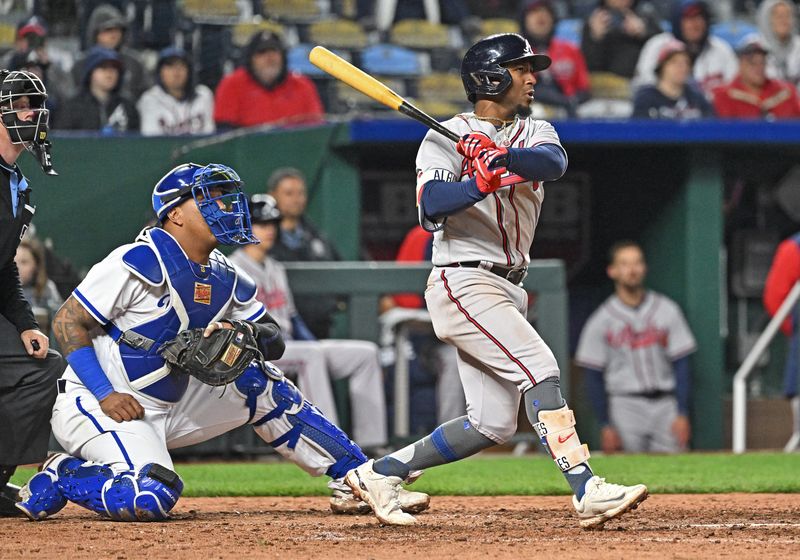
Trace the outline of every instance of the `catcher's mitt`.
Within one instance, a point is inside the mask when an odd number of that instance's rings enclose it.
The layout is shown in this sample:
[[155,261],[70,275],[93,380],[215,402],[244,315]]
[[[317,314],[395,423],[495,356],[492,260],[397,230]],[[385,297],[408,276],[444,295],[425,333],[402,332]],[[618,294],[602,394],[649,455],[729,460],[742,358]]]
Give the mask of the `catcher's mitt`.
[[256,340],[247,324],[240,321],[230,321],[233,327],[214,330],[207,338],[203,336],[204,328],[188,329],[180,332],[175,338],[165,343],[159,348],[158,353],[173,367],[196,378],[206,384],[213,386],[221,386],[235,381],[244,371],[253,359],[260,354]]

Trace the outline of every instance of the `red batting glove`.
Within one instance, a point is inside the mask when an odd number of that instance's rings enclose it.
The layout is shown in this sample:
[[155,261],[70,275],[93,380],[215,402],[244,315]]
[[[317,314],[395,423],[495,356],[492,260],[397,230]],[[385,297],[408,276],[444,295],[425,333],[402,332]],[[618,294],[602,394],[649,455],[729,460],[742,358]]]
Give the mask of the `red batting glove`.
[[496,147],[495,143],[483,132],[474,132],[462,136],[456,146],[458,153],[468,159],[473,159],[477,157],[482,150]]
[[506,167],[492,167],[492,165],[500,156],[496,154],[497,150],[483,150],[473,161],[474,167],[476,172],[475,176],[478,189],[484,194],[488,194],[495,191],[501,187],[501,177],[506,171]]

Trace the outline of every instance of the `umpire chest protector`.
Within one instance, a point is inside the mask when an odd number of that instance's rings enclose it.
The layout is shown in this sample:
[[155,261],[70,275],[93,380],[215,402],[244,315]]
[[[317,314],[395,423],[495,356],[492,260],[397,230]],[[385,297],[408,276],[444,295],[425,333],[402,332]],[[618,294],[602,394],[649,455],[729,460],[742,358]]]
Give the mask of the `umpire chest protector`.
[[236,272],[224,255],[215,250],[210,256],[208,265],[199,265],[190,261],[176,240],[165,231],[156,228],[144,231],[138,239],[138,243],[122,256],[124,266],[142,281],[154,287],[166,285],[169,297],[163,299],[163,313],[123,332],[111,323],[106,326],[106,331],[118,343],[120,356],[130,385],[136,391],[166,402],[177,402],[182,396],[188,384],[188,375],[172,371],[157,352],[161,344],[174,338],[179,331],[189,328],[205,327],[225,315],[234,298],[240,302],[246,301],[256,289],[242,278],[237,280]]

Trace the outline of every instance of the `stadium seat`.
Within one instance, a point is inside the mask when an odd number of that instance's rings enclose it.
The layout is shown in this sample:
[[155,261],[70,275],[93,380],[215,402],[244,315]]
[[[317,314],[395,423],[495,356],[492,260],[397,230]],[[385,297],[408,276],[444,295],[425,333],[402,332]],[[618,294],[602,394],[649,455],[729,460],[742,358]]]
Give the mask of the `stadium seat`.
[[422,76],[417,80],[417,96],[420,100],[427,101],[438,101],[447,103],[466,104],[466,99],[462,81],[460,75],[453,73],[434,72],[428,75]]
[[574,43],[576,45],[580,46],[583,26],[583,20],[578,18],[572,18],[568,19],[563,19],[558,22],[556,27],[555,36],[560,39]]
[[[314,45],[308,44],[300,44],[289,49],[287,55],[287,65],[290,70],[296,72],[313,77],[330,77],[327,73],[320,69],[309,61],[308,56]],[[348,61],[352,60],[350,54],[344,51],[334,50],[335,54]]]
[[758,34],[758,28],[751,23],[743,20],[730,20],[716,23],[711,26],[711,34],[726,41],[734,48],[746,36],[754,33]]
[[419,75],[421,71],[420,62],[417,53],[409,49],[397,45],[387,44],[379,44],[368,47],[361,52],[361,65],[365,72],[372,74],[381,74],[393,76],[402,76],[415,77]]
[[609,99],[630,100],[632,96],[630,80],[621,76],[607,72],[591,72],[590,77],[591,90],[593,98],[602,99]]
[[259,22],[238,23],[233,26],[232,31],[232,41],[234,45],[241,47],[247,44],[253,34],[257,32],[266,31],[274,32],[284,37],[286,36],[286,28],[278,22],[268,20],[264,20]]
[[16,30],[15,26],[4,22],[0,22],[0,49],[4,49],[11,48],[14,44],[16,36]]
[[237,0],[183,0],[181,6],[183,13],[192,20],[213,20],[238,18],[239,14],[239,9]]
[[496,34],[503,33],[520,33],[520,28],[519,24],[516,20],[507,18],[489,18],[481,21],[480,30],[480,37],[485,37]]
[[357,23],[349,20],[339,19],[332,19],[315,22],[310,25],[308,31],[309,41],[315,44],[324,45],[329,48],[354,49],[362,49],[367,45],[368,41],[367,35],[361,26]]
[[322,16],[319,2],[316,0],[262,0],[261,3],[263,12],[266,16],[288,22],[311,22],[319,19]]
[[[372,99],[361,92],[354,89],[343,82],[334,79],[333,83],[334,97],[332,103],[339,113],[366,111],[372,111],[380,109],[388,109],[387,107]],[[400,79],[393,78],[382,76],[376,76],[376,78],[398,94],[404,97],[406,96],[406,88],[404,82]]]
[[407,19],[396,23],[392,28],[390,34],[390,39],[391,43],[409,48],[422,49],[447,48],[452,46],[448,27],[444,25],[431,23],[426,20],[416,19]]

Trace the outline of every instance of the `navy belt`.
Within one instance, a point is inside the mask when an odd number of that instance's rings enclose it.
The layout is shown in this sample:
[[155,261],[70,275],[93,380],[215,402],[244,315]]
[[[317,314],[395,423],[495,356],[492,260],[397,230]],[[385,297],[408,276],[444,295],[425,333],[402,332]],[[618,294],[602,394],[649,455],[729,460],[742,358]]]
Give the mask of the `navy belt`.
[[636,397],[648,399],[658,399],[666,397],[670,397],[675,395],[675,391],[659,390],[654,391],[644,392],[620,393],[615,393],[611,396]]
[[493,264],[491,269],[487,269],[481,266],[482,261],[464,261],[443,265],[446,267],[457,267],[480,268],[488,271],[502,278],[507,280],[516,285],[521,283],[527,275],[527,267],[515,268],[499,266],[500,265]]

